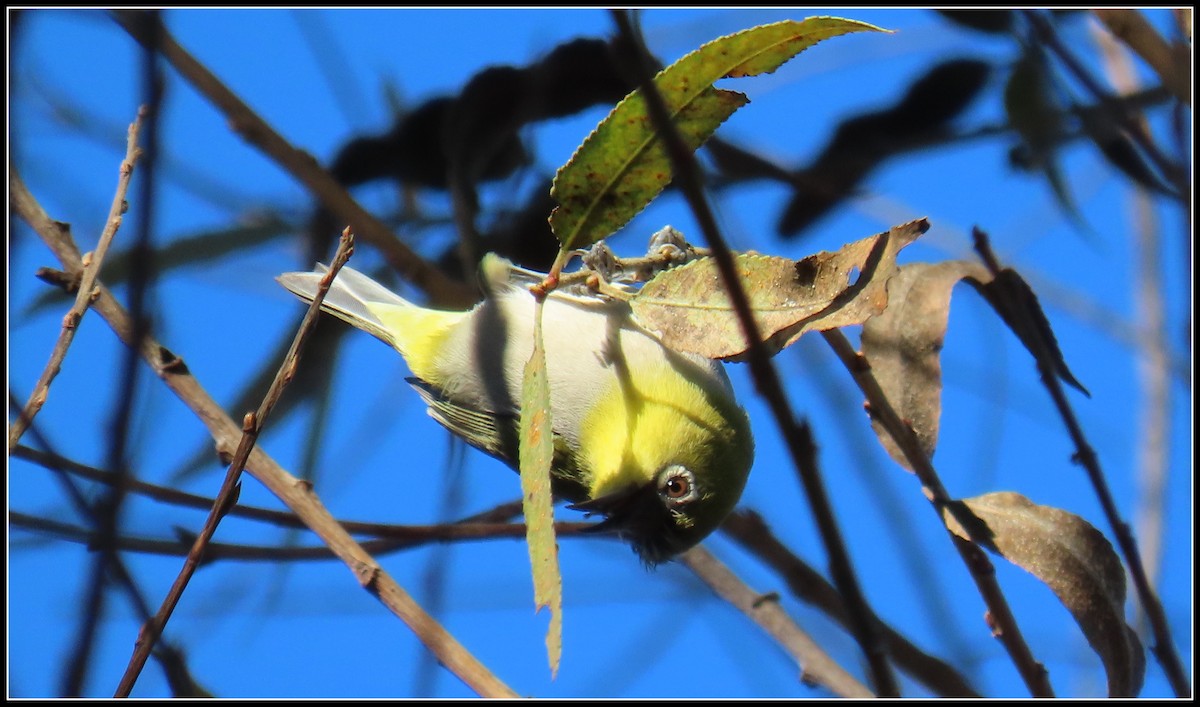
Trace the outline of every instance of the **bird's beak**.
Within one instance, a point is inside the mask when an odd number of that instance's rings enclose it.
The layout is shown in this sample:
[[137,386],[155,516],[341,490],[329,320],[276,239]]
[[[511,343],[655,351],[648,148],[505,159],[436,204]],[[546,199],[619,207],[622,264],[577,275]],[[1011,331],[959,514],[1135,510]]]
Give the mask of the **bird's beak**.
[[626,529],[630,521],[639,517],[638,510],[644,503],[646,486],[635,486],[631,485],[605,495],[585,501],[568,505],[567,508],[584,512],[589,515],[597,513],[605,516],[604,520],[587,528],[584,532],[619,532]]

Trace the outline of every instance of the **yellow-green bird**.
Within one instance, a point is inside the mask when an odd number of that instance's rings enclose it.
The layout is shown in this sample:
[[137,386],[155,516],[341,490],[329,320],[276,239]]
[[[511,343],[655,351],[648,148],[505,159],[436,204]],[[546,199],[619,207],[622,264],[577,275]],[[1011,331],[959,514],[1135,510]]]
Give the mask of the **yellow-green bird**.
[[[741,496],[752,463],[753,441],[748,421],[719,362],[669,349],[633,320],[629,306],[618,299],[582,298],[555,290],[545,300],[543,326],[555,450],[552,474],[555,494],[572,502],[571,508],[606,517],[595,527],[621,535],[648,566],[660,563],[695,545],[720,525]],[[470,444],[517,468],[517,433],[523,370],[532,353],[535,299],[521,279],[537,279],[493,255],[484,261],[485,300],[468,311],[441,311],[414,305],[351,267],[341,269],[323,303],[323,309],[390,344],[402,355],[414,376],[407,379],[427,405],[430,416]],[[320,265],[315,272],[282,274],[280,284],[310,303],[326,268]]]

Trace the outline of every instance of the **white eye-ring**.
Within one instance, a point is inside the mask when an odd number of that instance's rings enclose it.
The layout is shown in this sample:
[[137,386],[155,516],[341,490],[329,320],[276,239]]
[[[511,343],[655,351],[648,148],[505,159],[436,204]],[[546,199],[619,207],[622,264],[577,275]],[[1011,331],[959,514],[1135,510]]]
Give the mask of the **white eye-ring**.
[[679,507],[687,504],[699,498],[699,493],[693,472],[682,465],[673,464],[663,468],[659,473],[657,479],[657,489],[659,495],[668,506]]

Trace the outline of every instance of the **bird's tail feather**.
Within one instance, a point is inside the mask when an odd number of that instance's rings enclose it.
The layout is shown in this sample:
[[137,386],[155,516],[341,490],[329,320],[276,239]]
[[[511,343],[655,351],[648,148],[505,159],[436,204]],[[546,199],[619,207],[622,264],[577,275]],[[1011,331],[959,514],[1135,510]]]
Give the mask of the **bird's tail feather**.
[[[394,346],[396,332],[385,324],[378,315],[382,304],[386,309],[409,308],[414,305],[374,281],[367,276],[349,267],[342,267],[322,303],[322,309]],[[303,300],[310,303],[315,299],[321,279],[329,269],[324,265],[318,264],[314,272],[291,272],[280,275],[277,279],[284,287]]]

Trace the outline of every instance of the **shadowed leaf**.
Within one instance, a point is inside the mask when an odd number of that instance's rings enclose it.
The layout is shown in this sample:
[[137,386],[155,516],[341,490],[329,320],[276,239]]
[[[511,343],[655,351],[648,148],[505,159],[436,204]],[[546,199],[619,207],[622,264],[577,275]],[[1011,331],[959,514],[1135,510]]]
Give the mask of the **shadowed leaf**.
[[1085,122],[1089,135],[1107,160],[1111,164],[1140,186],[1156,193],[1171,197],[1178,197],[1176,193],[1165,185],[1136,147],[1133,141],[1127,134],[1114,130],[1106,130],[1100,127],[1092,128],[1091,122]]
[[1045,64],[1036,53],[1028,52],[1014,65],[1004,89],[1004,104],[1010,126],[1020,133],[1023,140],[1039,154],[1051,149],[1063,131],[1063,113],[1050,90],[1050,82]]
[[1059,206],[1077,225],[1083,225],[1083,221],[1058,164],[1057,147],[1065,132],[1064,111],[1051,88],[1051,81],[1046,63],[1038,53],[1029,50],[1014,66],[1004,90],[1004,104],[1010,125],[1021,137],[1024,148],[1014,151],[1014,164],[1023,169],[1040,171],[1052,188]]
[[954,123],[979,97],[987,86],[992,70],[991,63],[971,58],[954,58],[934,65],[912,82],[899,100],[885,108],[850,116],[840,122],[820,152],[812,161],[781,180],[794,186],[793,195],[777,218],[778,234],[785,238],[794,238],[845,200],[859,193],[865,180],[888,161],[945,139],[952,134]]
[[[1140,641],[1124,620],[1125,576],[1120,560],[1103,534],[1080,517],[1057,508],[1034,504],[1022,495],[1012,492],[996,492],[952,503],[942,514],[948,528],[958,536],[975,541],[1031,573],[1048,586],[1074,617],[1094,651],[1099,655],[1106,669],[1109,697],[1129,697],[1138,695],[1144,678],[1145,660]],[[963,506],[982,523],[968,534],[955,517],[969,517]]]
[[[886,282],[894,274],[896,253],[929,229],[928,221],[921,219],[845,246],[838,251],[818,253],[798,261],[777,257],[741,253],[735,262],[767,349],[773,354],[794,342],[805,332],[859,324],[882,311],[888,300]],[[738,360],[748,348],[741,326],[714,262],[710,257],[665,271],[646,284],[630,302],[639,324],[657,333],[668,347],[716,359]]]
[[[897,413],[912,426],[926,455],[932,458],[937,442],[940,416],[941,378],[940,355],[947,327],[952,287],[965,277],[972,276],[982,282],[990,279],[989,271],[976,261],[946,261],[937,263],[914,263],[902,266],[888,284],[888,302],[885,311],[864,323],[862,334],[862,350],[870,364],[875,377]],[[911,471],[907,458],[878,422],[872,418],[872,424],[883,445],[894,460]]]
[[[557,173],[551,193],[558,204],[549,221],[564,249],[586,247],[620,228],[655,198],[672,179],[670,162],[649,118],[641,91],[635,91],[620,102]],[[697,149],[747,98],[742,94],[712,87],[720,78],[751,76],[772,72],[795,55],[824,39],[857,31],[886,31],[865,23],[829,17],[818,17],[759,26],[709,42],[661,71],[654,80],[677,130],[690,149]]]
[[[1073,375],[1069,369],[1050,324],[1033,290],[1014,269],[1002,268],[994,278],[986,282],[970,279],[970,283],[978,289],[1036,360],[1052,361],[1055,375],[1090,398],[1090,393]],[[1046,356],[1043,360],[1038,355],[1039,349],[1045,349]]]
[[527,525],[526,535],[532,567],[536,608],[550,607],[550,620],[546,640],[549,663],[552,675],[556,674],[561,656],[561,601],[562,590],[553,520],[553,505],[550,478],[554,449],[545,353],[542,336],[542,304],[538,303],[535,317],[534,348],[524,372],[519,428],[520,432],[519,461],[524,513]]

